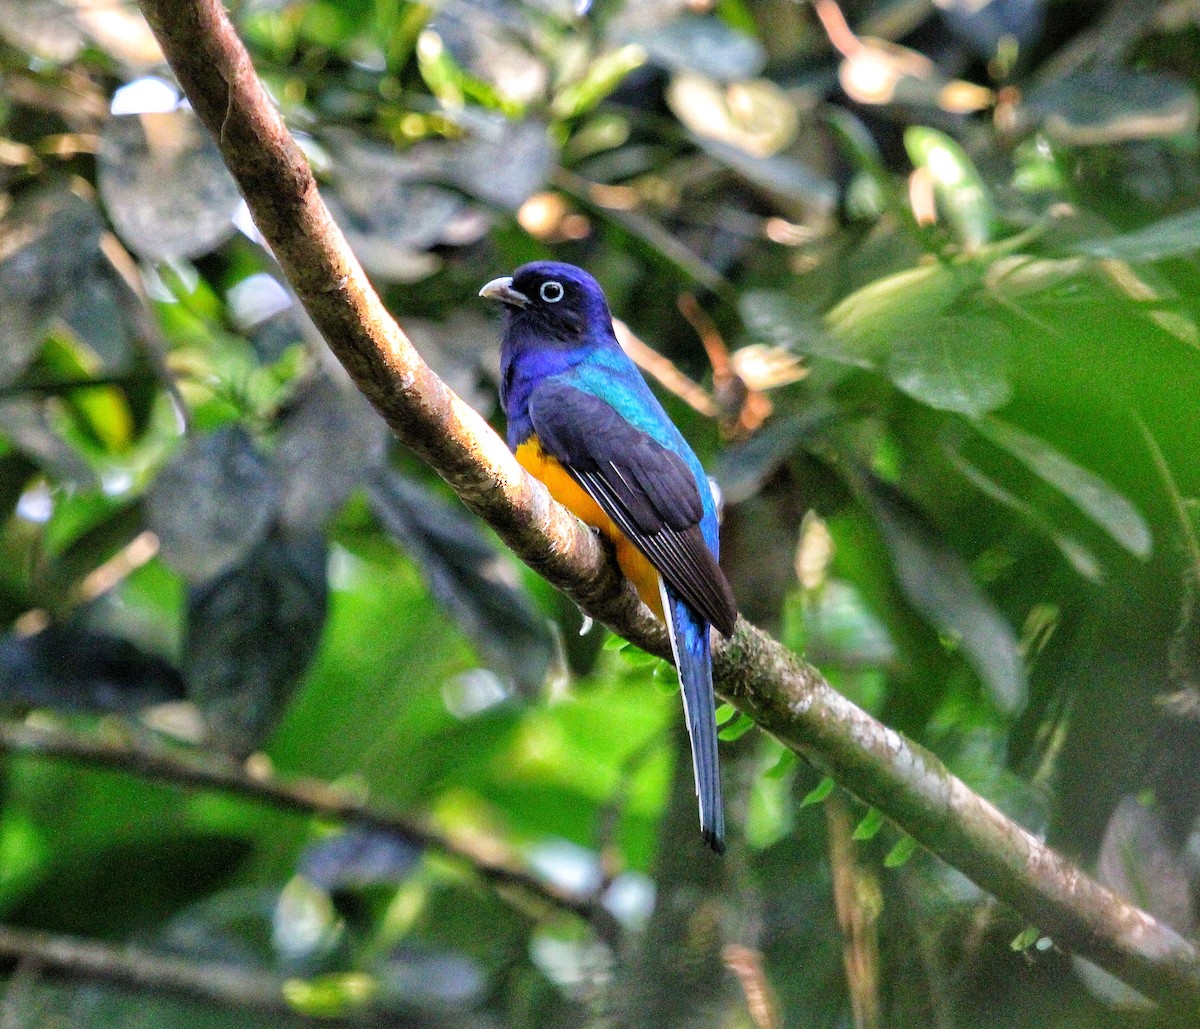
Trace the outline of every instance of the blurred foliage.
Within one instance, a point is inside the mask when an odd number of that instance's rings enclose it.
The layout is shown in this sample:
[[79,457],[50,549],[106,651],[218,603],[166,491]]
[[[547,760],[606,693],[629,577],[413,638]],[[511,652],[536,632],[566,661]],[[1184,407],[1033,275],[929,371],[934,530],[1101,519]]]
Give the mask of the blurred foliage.
[[[745,613],[814,661],[851,698],[937,753],[975,790],[1183,932],[1195,932],[1200,781],[1200,555],[1195,497],[1200,496],[1200,176],[1197,172],[1200,9],[1192,0],[866,0],[804,4],[787,0],[443,0],[242,0],[231,5],[239,27],[363,264],[435,369],[487,417],[496,417],[497,328],[475,297],[486,279],[548,254],[589,267],[636,334],[712,393],[717,420],[663,396],[725,493],[724,560]],[[0,693],[9,715],[161,737],[242,757],[260,750],[280,774],[317,776],[512,848],[550,881],[598,895],[629,932],[615,950],[571,918],[513,903],[437,853],[220,796],[23,756],[5,759],[0,827],[0,919],[285,974],[297,1020],[374,1009],[398,1026],[842,1026],[878,1007],[887,1026],[1091,1029],[1157,1024],[1131,992],[1044,938],[866,810],[849,838],[821,814],[832,785],[739,719],[721,733],[734,844],[723,864],[700,849],[672,670],[580,629],[579,614],[519,566],[387,434],[316,340],[132,3],[0,0]],[[165,999],[17,976],[6,989],[5,1024],[259,1026],[278,1022]],[[876,976],[846,978],[834,883],[856,882],[858,957]],[[702,344],[675,304],[687,293],[712,317]]]

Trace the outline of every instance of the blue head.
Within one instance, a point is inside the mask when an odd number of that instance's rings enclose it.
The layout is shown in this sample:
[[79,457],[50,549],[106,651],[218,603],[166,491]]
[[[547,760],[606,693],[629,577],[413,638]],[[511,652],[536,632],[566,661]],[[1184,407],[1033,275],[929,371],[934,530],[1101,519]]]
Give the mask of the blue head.
[[479,295],[503,304],[505,312],[501,357],[501,402],[510,423],[510,435],[524,431],[525,409],[531,391],[543,378],[567,371],[598,350],[619,349],[612,327],[612,319],[602,288],[590,274],[574,265],[541,260],[521,266],[512,276],[495,279],[484,286]]

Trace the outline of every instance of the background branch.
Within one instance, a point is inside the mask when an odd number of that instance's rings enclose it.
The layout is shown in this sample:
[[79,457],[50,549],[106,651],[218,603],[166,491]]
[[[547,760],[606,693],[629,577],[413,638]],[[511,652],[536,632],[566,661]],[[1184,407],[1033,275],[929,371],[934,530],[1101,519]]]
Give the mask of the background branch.
[[[399,436],[445,478],[469,507],[490,523],[519,555],[590,613],[645,649],[665,656],[665,636],[591,534],[524,474],[494,431],[434,375],[383,307],[321,201],[308,165],[264,92],[219,0],[141,0],[142,8],[196,113],[215,136],[260,228],[309,314],[354,380]],[[742,619],[735,636],[718,647],[715,663],[719,692],[790,746],[830,772],[838,781],[1054,938],[1158,1000],[1200,1012],[1200,959],[1191,943],[1101,886],[968,789],[933,756],[870,717],[834,691],[816,671]]]
[[587,920],[602,938],[613,942],[620,934],[620,926],[594,895],[574,892],[543,881],[521,867],[515,856],[495,840],[448,835],[418,819],[385,810],[325,782],[313,779],[282,780],[249,774],[242,764],[200,752],[190,752],[106,739],[66,729],[0,722],[0,752],[40,756],[123,772],[182,787],[224,791],[289,811],[325,817],[398,836],[421,848],[430,848],[463,860],[495,887],[516,890],[535,903],[564,910]]

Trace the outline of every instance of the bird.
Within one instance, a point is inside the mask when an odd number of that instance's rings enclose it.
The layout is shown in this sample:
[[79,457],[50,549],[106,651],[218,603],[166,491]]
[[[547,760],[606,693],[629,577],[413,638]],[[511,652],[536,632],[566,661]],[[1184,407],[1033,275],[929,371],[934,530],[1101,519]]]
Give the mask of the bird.
[[619,566],[648,607],[667,627],[680,682],[691,750],[702,838],[718,854],[725,850],[725,825],[718,759],[710,625],[727,637],[734,631],[738,611],[731,588],[719,564],[718,513],[713,492],[702,465],[617,340],[607,300],[599,283],[586,270],[561,262],[538,260],[483,285],[480,296],[503,305],[500,399],[507,421],[507,442],[521,465],[548,488],[551,495],[612,544]]

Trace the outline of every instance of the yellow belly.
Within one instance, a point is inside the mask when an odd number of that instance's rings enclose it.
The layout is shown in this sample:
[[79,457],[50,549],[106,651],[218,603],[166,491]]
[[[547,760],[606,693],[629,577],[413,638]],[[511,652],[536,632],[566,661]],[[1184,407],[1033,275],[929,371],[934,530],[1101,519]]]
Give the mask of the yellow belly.
[[519,463],[532,475],[543,483],[555,499],[587,524],[599,530],[603,536],[613,543],[620,569],[633,583],[640,597],[660,620],[665,621],[659,584],[660,575],[649,561],[624,535],[618,527],[582,487],[573,480],[558,461],[545,453],[536,437],[517,447],[516,454]]

